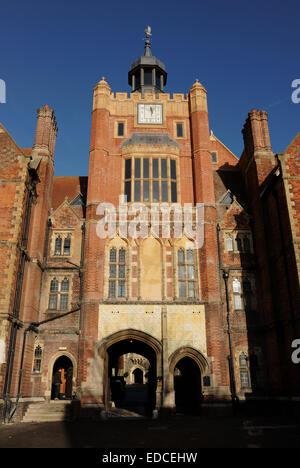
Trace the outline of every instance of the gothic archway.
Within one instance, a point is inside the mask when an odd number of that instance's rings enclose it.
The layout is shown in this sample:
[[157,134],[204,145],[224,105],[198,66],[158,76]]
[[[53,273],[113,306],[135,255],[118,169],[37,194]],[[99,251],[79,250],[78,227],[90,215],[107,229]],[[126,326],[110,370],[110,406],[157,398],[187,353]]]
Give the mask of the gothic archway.
[[205,372],[208,366],[208,363],[205,357],[198,351],[192,348],[186,347],[178,350],[170,357],[170,373],[173,378],[172,380],[176,410],[179,413],[183,413],[198,414],[200,410],[202,398],[202,376]]
[[[120,367],[120,357],[129,353],[136,353],[146,358],[150,363],[147,382],[147,400],[145,403],[145,412],[150,415],[153,410],[161,405],[161,395],[162,387],[156,382],[161,381],[161,371],[162,367],[161,358],[161,344],[157,339],[146,333],[132,329],[128,329],[116,333],[104,339],[99,347],[99,352],[100,356],[104,361],[104,372],[103,387],[104,403],[106,410],[109,410],[113,404],[117,405],[121,402],[123,392],[121,384],[124,384]],[[115,400],[120,395],[120,401]],[[115,391],[113,396],[113,386]],[[115,398],[114,402],[111,398]]]

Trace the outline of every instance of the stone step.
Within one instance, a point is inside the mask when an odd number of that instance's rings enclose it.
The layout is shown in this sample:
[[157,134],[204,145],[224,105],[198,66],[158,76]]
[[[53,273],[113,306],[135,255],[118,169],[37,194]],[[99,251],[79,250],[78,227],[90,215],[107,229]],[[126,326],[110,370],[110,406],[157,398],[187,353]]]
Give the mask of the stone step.
[[69,405],[57,407],[46,406],[34,405],[34,406],[27,408],[31,411],[41,411],[58,412],[62,412],[66,411],[70,409],[70,407]]
[[22,422],[32,422],[61,421],[70,419],[71,409],[71,401],[62,402],[58,401],[59,402],[46,402],[44,403],[30,404],[23,418]]
[[66,421],[70,419],[70,417],[68,416],[61,416],[45,415],[43,416],[37,417],[25,416],[22,421],[23,422],[47,422]]

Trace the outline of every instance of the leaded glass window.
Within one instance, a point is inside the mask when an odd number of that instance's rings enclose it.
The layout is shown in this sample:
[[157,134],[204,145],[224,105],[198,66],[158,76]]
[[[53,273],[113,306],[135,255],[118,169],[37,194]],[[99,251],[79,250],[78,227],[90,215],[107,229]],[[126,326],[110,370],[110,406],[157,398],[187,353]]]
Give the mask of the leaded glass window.
[[179,298],[195,298],[195,281],[196,277],[195,270],[195,262],[194,251],[191,249],[185,250],[180,248],[177,255],[178,257],[178,292]]
[[126,265],[126,254],[125,249],[122,248],[118,250],[115,248],[111,248],[109,255],[109,297],[112,298],[118,297],[121,298],[125,297]]
[[176,160],[168,158],[152,158],[136,157],[125,160],[125,170],[124,193],[127,197],[127,202],[162,202],[177,203],[178,199],[177,190],[177,175]]

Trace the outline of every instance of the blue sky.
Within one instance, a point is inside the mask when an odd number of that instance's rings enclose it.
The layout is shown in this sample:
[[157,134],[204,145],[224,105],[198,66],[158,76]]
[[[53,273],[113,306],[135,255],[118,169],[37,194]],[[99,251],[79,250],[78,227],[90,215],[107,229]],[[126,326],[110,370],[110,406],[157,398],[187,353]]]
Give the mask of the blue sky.
[[88,175],[88,166],[93,86],[104,76],[114,91],[129,92],[127,76],[131,63],[143,53],[144,30],[148,24],[152,27],[152,53],[165,63],[168,74],[167,93],[188,92],[197,77],[207,90],[210,126],[217,137],[239,157],[243,146],[241,130],[250,109],[268,110],[272,145],[274,152],[282,152],[300,129],[300,104],[294,104],[291,99],[293,80],[300,79],[300,2],[295,0],[276,1],[221,1],[185,0],[185,2],[156,0],[149,2],[133,1],[73,0],[29,1],[2,2],[0,14],[0,79],[6,80],[7,102],[0,105],[0,120],[21,147],[29,147],[33,145],[36,122],[36,109],[45,104],[54,108],[59,128],[56,147],[55,175]]

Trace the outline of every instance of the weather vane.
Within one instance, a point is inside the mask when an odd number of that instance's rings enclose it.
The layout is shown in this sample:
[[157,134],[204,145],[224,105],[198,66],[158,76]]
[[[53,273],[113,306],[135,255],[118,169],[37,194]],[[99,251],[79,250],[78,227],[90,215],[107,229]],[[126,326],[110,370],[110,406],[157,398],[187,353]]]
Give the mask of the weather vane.
[[148,24],[147,30],[146,28],[145,31],[144,30],[146,37],[144,40],[148,41],[150,44],[150,36],[152,35],[151,32],[151,28]]

